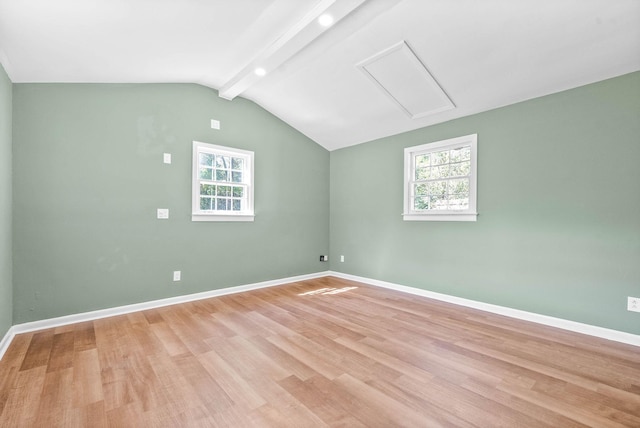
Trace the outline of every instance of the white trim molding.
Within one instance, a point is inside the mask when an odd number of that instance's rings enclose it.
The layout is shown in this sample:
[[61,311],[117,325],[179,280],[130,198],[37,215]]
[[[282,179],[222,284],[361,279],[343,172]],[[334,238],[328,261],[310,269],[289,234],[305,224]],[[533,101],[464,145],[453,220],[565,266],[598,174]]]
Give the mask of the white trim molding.
[[301,281],[329,276],[328,271],[302,275],[218,289],[191,294],[133,304],[64,316],[13,325],[5,335],[0,342],[0,361],[16,334],[19,334],[77,323],[96,320],[109,317],[194,301],[226,295],[233,294]]
[[11,326],[4,336],[0,341],[0,360],[1,360],[13,339],[17,333],[16,332],[16,326]]
[[308,274],[230,287],[151,301],[65,316],[13,325],[0,341],[0,361],[4,355],[15,335],[40,330],[93,320],[199,300],[302,281],[330,276],[360,282],[366,284],[420,296],[510,317],[618,342],[640,347],[640,335],[633,334],[520,310],[476,301],[458,297],[388,282],[334,271],[325,271]]
[[[408,221],[476,221],[477,214],[477,134],[471,134],[465,136],[404,148],[404,173],[403,220]],[[468,180],[468,207],[464,209],[453,209],[449,206],[450,196],[459,202],[464,200],[463,194],[456,196],[450,194],[450,185],[456,181],[460,184],[463,180]],[[428,202],[429,209],[416,208],[416,201],[421,200],[425,204],[425,197],[428,201],[433,197],[446,197],[447,201],[447,209],[435,208]],[[460,157],[456,161],[449,160],[449,153],[457,151],[469,148],[469,159],[462,158],[462,152],[458,152]],[[447,152],[446,161],[440,165],[433,163],[435,153]],[[428,154],[430,158],[427,165],[417,166],[417,157],[424,157]],[[435,185],[438,183],[446,185],[444,189],[428,190],[431,185]],[[446,173],[441,177],[439,172],[435,175],[430,174],[446,166]],[[457,164],[460,169],[457,173],[449,172],[449,167]],[[469,170],[467,174],[463,174],[462,164],[469,163]],[[426,176],[418,177],[417,170],[430,171]],[[421,192],[417,192],[419,188],[423,188]]]
[[[254,222],[254,152],[252,151],[210,144],[197,141],[193,141],[192,166],[192,222],[206,222],[210,221],[221,222]],[[217,160],[229,157],[229,165],[222,167],[218,167]],[[200,154],[209,158],[212,164],[200,164]],[[228,204],[224,210],[217,210],[217,203],[222,201]],[[202,209],[201,203],[202,199],[207,200],[210,205],[209,209]],[[205,179],[201,175],[202,171],[211,173],[211,177]],[[234,168],[233,165],[236,160],[241,160],[241,167]],[[203,186],[213,193],[201,194]],[[217,175],[221,171],[226,178],[219,180]],[[233,175],[238,173],[240,181],[234,181]],[[220,197],[220,188],[225,188],[224,196]],[[235,201],[240,204],[236,210]],[[240,195],[236,195],[236,190],[240,190]]]
[[597,337],[640,347],[640,335],[620,331],[534,313],[502,306],[477,301],[398,284],[334,271],[330,271],[329,275],[344,279],[351,280],[367,284],[433,299],[518,319]]

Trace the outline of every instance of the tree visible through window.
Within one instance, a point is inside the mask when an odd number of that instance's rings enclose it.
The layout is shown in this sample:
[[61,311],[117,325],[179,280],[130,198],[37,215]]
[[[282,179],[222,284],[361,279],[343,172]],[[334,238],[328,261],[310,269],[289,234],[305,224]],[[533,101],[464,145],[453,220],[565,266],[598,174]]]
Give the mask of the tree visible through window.
[[254,216],[253,209],[253,152],[198,142],[194,142],[193,151],[193,198],[192,221],[252,221]]
[[405,194],[404,220],[451,220],[476,221],[476,156],[477,134],[467,136],[413,147],[405,148]]

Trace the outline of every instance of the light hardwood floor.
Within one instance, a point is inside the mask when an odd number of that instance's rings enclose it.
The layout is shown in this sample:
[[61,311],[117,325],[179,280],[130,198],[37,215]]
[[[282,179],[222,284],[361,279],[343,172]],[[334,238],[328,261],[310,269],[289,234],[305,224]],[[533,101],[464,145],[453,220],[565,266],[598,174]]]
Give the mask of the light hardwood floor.
[[143,427],[147,426],[260,427],[396,427],[640,427],[640,348],[559,330],[340,279],[328,277],[24,334],[17,335],[0,364],[0,427]]

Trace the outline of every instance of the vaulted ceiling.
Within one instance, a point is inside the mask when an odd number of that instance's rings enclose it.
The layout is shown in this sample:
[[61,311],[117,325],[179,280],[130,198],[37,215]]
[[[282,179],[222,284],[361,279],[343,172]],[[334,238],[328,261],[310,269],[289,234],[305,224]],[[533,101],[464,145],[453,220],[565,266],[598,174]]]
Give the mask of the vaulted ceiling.
[[[223,98],[245,97],[252,100],[329,150],[341,148],[640,70],[640,0],[78,0],[0,0],[0,60],[13,82],[196,82],[216,89]],[[318,18],[334,20],[330,26],[322,26]],[[260,67],[265,75],[254,73]]]

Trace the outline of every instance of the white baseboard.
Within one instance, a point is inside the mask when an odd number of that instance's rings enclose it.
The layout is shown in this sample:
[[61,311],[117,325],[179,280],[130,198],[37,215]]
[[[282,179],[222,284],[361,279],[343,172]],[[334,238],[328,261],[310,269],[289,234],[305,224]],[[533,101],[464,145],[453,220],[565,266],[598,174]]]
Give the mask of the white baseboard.
[[1,360],[13,339],[16,333],[15,332],[14,326],[11,326],[4,336],[0,341],[0,360]]
[[332,271],[324,271],[315,273],[213,290],[134,304],[70,315],[20,324],[12,326],[0,341],[0,361],[16,334],[40,330],[140,311],[193,301],[280,285],[300,281],[330,276],[356,281],[371,285],[430,298],[446,302],[527,321],[623,343],[640,347],[640,335],[633,334],[539,314],[462,298],[374,279]]
[[563,319],[506,307],[476,301],[411,287],[334,271],[330,271],[328,274],[336,277],[360,282],[371,285],[417,295],[484,311],[558,328],[636,346],[640,346],[640,335],[633,334]]
[[328,271],[309,274],[230,287],[185,295],[99,310],[30,322],[13,325],[0,342],[0,361],[14,337],[18,334],[76,323],[95,320],[108,317],[188,302],[264,288],[300,281],[328,276]]

